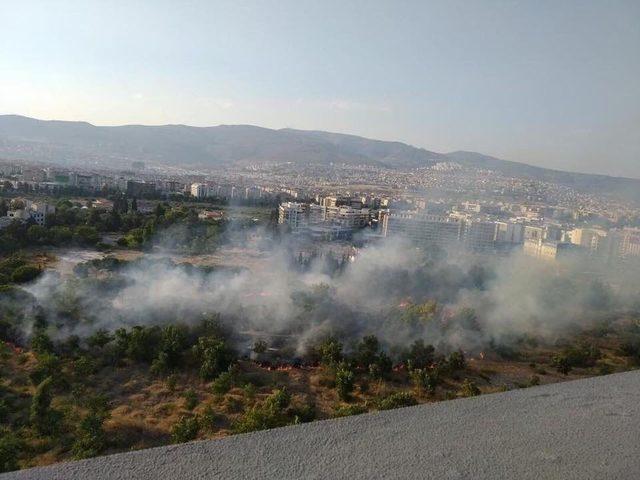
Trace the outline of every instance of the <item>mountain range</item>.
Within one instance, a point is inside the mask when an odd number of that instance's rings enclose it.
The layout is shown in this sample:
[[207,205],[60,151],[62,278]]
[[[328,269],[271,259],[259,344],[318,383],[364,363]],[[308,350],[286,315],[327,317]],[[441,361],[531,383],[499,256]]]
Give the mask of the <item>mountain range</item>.
[[86,122],[46,121],[15,115],[0,115],[0,158],[77,163],[107,163],[113,165],[128,165],[135,160],[185,167],[207,167],[239,164],[274,162],[287,162],[317,164],[366,164],[397,168],[427,167],[440,162],[455,162],[468,167],[493,170],[506,175],[547,181],[594,193],[619,193],[627,198],[640,199],[640,179],[635,179],[559,171],[504,160],[474,152],[439,153],[397,142],[374,140],[352,135],[326,132],[289,129],[276,130],[248,125],[223,125],[211,127],[197,127],[182,125],[147,126],[139,125],[111,126],[95,126]]

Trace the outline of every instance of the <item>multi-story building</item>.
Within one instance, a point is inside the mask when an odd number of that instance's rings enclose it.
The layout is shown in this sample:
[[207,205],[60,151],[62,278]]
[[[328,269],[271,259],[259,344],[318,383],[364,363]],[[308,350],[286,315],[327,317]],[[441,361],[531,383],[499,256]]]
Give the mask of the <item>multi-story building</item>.
[[339,206],[334,207],[325,207],[325,221],[344,227],[354,229],[361,228],[367,225],[370,220],[370,210],[365,208],[354,208],[347,206]]
[[55,207],[47,203],[33,202],[26,200],[19,200],[19,208],[13,208],[8,211],[6,217],[13,220],[21,220],[26,221],[31,219],[41,226],[44,226],[48,215],[55,213]]
[[538,259],[550,261],[554,261],[570,259],[579,259],[586,254],[585,249],[571,243],[561,242],[548,242],[541,240],[525,240],[523,247],[523,253],[527,256]]
[[287,202],[280,204],[279,209],[278,223],[288,225],[294,232],[299,230],[300,228],[308,226],[308,218],[306,205],[301,203],[293,202]]
[[211,194],[208,185],[201,183],[193,183],[191,186],[191,196],[198,199],[202,199],[207,197]]
[[452,218],[444,216],[427,214],[415,212],[395,212],[382,215],[382,234],[387,237],[394,236],[401,236],[423,245],[433,245],[441,247],[446,247],[454,244],[458,242],[461,236],[462,222]]
[[487,251],[493,248],[495,243],[497,226],[495,222],[490,221],[473,220],[463,222],[462,239],[466,248],[473,251]]
[[524,240],[524,226],[522,223],[512,222],[504,222],[500,221],[496,223],[496,242],[510,244],[522,244]]

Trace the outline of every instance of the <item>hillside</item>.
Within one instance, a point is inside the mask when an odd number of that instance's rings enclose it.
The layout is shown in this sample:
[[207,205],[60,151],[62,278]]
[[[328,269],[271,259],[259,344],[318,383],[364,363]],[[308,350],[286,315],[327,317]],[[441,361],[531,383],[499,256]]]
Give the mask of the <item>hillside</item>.
[[0,115],[0,158],[50,161],[86,164],[90,162],[98,164],[106,162],[113,166],[128,166],[133,159],[176,166],[196,166],[209,167],[233,164],[284,162],[318,164],[363,164],[384,166],[392,168],[413,168],[445,161],[454,161],[472,168],[490,169],[510,176],[548,181],[595,193],[617,192],[626,197],[640,200],[640,180],[558,171],[499,159],[473,152],[437,153],[398,142],[382,141],[336,133],[287,129],[276,130],[247,125],[224,125],[212,127],[195,127],[183,125],[146,126],[132,125],[109,127],[95,126],[85,122],[45,121],[14,115]]
[[34,160],[53,161],[61,157],[71,161],[99,156],[124,160],[138,159],[174,165],[215,166],[239,162],[245,163],[266,162],[342,163],[396,166],[415,166],[429,164],[444,156],[399,143],[376,141],[353,136],[320,132],[308,132],[288,129],[274,130],[246,125],[206,127],[195,127],[180,125],[148,126],[131,125],[112,127],[99,127],[83,122],[44,121],[18,116],[6,115],[0,117],[0,155],[7,157],[20,156]]

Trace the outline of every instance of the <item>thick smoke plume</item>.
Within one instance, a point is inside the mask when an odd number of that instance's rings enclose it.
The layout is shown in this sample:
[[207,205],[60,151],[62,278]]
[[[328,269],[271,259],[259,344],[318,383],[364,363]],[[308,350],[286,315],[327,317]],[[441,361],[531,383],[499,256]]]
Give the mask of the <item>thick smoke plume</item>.
[[[84,337],[101,328],[112,330],[124,326],[198,322],[206,314],[218,314],[221,321],[235,332],[241,349],[259,338],[302,355],[312,343],[329,335],[338,336],[348,347],[365,335],[374,334],[391,350],[403,348],[419,338],[444,350],[459,348],[472,350],[526,335],[552,340],[574,328],[615,311],[631,308],[638,292],[636,269],[626,278],[612,269],[585,270],[585,265],[576,263],[546,264],[515,254],[508,257],[474,257],[457,251],[436,258],[400,239],[389,239],[361,249],[353,257],[328,259],[327,255],[304,261],[296,253],[297,245],[290,243],[273,245],[264,242],[259,230],[242,235],[243,245],[251,240],[261,259],[254,268],[201,268],[152,253],[132,262],[104,261],[98,265],[82,264],[76,268],[77,276],[65,279],[55,272],[48,272],[26,289],[31,296],[31,316],[44,315],[58,337],[74,334]],[[27,336],[30,328],[28,314],[23,326]]]

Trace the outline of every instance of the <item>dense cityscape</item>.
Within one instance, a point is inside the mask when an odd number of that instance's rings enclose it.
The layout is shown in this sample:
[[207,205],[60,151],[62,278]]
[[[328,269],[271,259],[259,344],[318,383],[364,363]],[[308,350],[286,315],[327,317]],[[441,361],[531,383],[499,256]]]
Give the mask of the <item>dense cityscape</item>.
[[6,161],[0,165],[2,192],[9,198],[26,198],[19,209],[5,206],[0,219],[0,229],[15,221],[32,221],[45,226],[47,214],[56,212],[53,203],[41,199],[66,195],[93,196],[94,206],[111,206],[114,195],[136,198],[143,207],[151,201],[168,200],[230,205],[257,205],[277,208],[277,220],[292,235],[320,242],[356,240],[358,244],[398,234],[426,247],[450,248],[456,245],[477,253],[506,254],[519,248],[528,256],[555,261],[565,256],[581,256],[607,263],[640,259],[640,207],[616,198],[614,191],[607,197],[582,193],[565,186],[521,178],[506,177],[496,172],[466,168],[454,163],[439,163],[430,168],[419,168],[405,171],[367,166],[337,166],[280,164],[241,166],[209,171],[180,171],[162,166],[146,167],[142,161],[133,162],[128,170],[92,170]]

